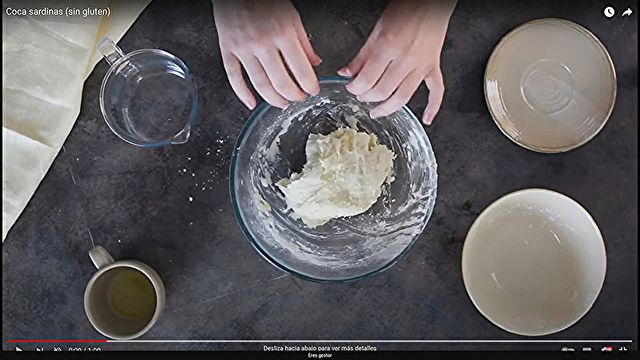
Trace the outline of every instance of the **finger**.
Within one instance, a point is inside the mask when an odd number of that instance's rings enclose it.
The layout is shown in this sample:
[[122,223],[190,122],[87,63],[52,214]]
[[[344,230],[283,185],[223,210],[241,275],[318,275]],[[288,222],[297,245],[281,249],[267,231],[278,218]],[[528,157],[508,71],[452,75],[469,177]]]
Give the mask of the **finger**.
[[251,55],[252,56],[243,57],[239,59],[244,67],[253,86],[263,99],[270,104],[283,109],[288,106],[288,101],[284,98],[275,90],[264,69],[258,60],[258,59]]
[[377,83],[369,90],[358,97],[358,100],[366,102],[374,102],[383,101],[389,98],[411,71],[411,68],[397,61],[393,61],[387,68]]
[[297,82],[306,93],[314,95],[319,92],[319,84],[314,71],[308,59],[305,55],[304,51],[300,43],[296,42],[286,42],[281,45],[282,56],[290,69]]
[[392,96],[387,100],[381,104],[375,107],[371,110],[370,115],[373,118],[377,118],[387,116],[398,110],[408,102],[413,94],[420,84],[423,79],[417,71],[413,71],[405,78]]
[[390,61],[389,59],[378,56],[374,56],[367,60],[360,71],[355,77],[355,79],[346,86],[348,91],[355,95],[360,95],[372,88],[377,83]]
[[439,110],[442,103],[445,88],[442,74],[440,68],[436,66],[428,75],[425,79],[425,83],[429,91],[428,103],[423,116],[423,122],[428,125],[432,123]]
[[295,26],[296,33],[306,57],[307,57],[313,66],[317,66],[323,61],[315,52],[310,41],[308,36],[300,19],[298,17],[298,21],[295,21],[294,28]]
[[232,89],[244,105],[251,109],[255,108],[256,104],[255,98],[247,85],[243,76],[241,66],[239,61],[233,54],[224,52],[222,54],[224,67]]
[[277,92],[289,101],[300,101],[304,99],[305,95],[291,78],[284,65],[282,57],[277,49],[275,48],[264,53],[258,55],[258,59],[262,65],[271,83]]
[[349,64],[337,71],[338,75],[352,77],[358,74],[361,70],[369,54],[369,47],[367,43],[360,49],[357,55],[353,58]]

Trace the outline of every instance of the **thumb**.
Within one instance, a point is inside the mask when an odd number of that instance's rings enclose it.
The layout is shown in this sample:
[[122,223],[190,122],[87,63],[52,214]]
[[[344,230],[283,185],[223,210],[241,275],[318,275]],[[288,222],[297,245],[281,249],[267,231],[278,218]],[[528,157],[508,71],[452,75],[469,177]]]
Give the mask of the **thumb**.
[[441,106],[445,89],[444,86],[443,77],[439,66],[431,71],[424,80],[426,85],[429,90],[428,102],[422,120],[427,125],[431,125]]

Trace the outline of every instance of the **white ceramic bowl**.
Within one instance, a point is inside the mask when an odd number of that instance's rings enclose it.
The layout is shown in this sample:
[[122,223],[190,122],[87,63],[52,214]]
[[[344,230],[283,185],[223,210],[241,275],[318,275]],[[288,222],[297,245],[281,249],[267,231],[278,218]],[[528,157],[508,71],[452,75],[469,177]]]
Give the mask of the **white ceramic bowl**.
[[486,318],[502,329],[519,335],[536,336],[551,334],[568,328],[586,314],[595,301],[602,287],[606,271],[606,256],[604,243],[598,227],[587,211],[571,198],[553,191],[541,189],[527,189],[511,193],[495,201],[482,212],[472,225],[467,235],[462,254],[462,271],[465,287],[473,303]]

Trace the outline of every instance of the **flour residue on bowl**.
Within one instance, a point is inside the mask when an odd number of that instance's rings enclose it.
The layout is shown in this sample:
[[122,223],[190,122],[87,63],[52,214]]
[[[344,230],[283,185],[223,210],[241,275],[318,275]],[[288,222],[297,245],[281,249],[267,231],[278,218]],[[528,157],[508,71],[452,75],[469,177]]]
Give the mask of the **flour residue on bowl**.
[[[436,162],[427,137],[418,120],[411,113],[400,111],[384,119],[371,119],[368,115],[372,105],[361,103],[345,91],[343,84],[334,84],[335,88],[321,89],[321,93],[301,103],[293,103],[285,110],[267,109],[262,111],[273,111],[262,121],[258,122],[252,130],[256,134],[251,140],[251,152],[245,156],[245,162],[234,170],[237,177],[245,180],[235,198],[247,192],[247,204],[239,203],[242,219],[256,245],[279,264],[300,273],[316,278],[349,278],[378,269],[394,260],[423,232],[434,205],[437,185]],[[379,195],[369,209],[356,215],[336,218],[315,227],[310,227],[288,206],[284,195],[276,183],[282,179],[289,179],[293,173],[301,173],[308,158],[304,148],[311,134],[326,136],[339,129],[375,135],[377,142],[395,155],[389,173],[384,176]],[[262,199],[270,205],[269,211],[263,211]],[[253,196],[254,191],[258,193],[260,198]]]

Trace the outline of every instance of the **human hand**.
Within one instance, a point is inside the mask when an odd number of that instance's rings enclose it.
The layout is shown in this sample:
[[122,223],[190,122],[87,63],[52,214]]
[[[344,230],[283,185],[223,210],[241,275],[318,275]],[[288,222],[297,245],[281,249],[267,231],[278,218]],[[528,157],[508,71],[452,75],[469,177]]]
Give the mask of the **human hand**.
[[246,83],[242,71],[243,66],[255,89],[265,101],[274,106],[286,108],[290,101],[301,101],[306,97],[305,93],[313,95],[319,93],[319,83],[312,67],[320,64],[321,60],[314,51],[305,31],[298,13],[289,0],[243,0],[237,1],[213,0],[214,15],[224,67],[232,88],[241,101],[252,110],[256,105],[256,99]]
[[396,111],[406,104],[423,80],[429,89],[428,103],[421,120],[427,125],[431,124],[441,105],[444,93],[444,85],[440,65],[440,56],[450,16],[456,4],[456,0],[431,1],[390,0],[389,4],[381,16],[364,45],[354,59],[345,67],[338,71],[339,75],[355,77],[347,86],[347,90],[357,96],[360,101],[369,102],[382,102],[371,110],[370,116],[374,118],[386,116]]

